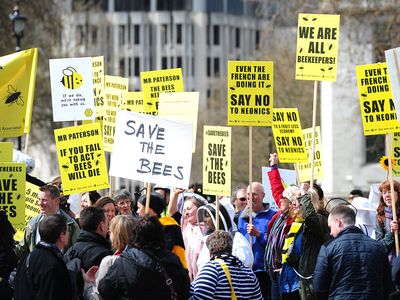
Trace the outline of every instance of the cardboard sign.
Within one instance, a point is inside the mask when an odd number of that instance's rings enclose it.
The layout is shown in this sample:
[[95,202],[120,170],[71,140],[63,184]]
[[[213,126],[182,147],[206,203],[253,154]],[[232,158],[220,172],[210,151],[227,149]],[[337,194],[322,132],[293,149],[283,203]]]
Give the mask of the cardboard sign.
[[336,81],[336,77],[338,50],[340,15],[318,14],[307,14],[301,13],[298,17],[297,51],[296,56],[296,80],[332,81]]
[[145,106],[147,112],[157,116],[158,113],[158,105],[159,93],[166,92],[183,92],[184,90],[182,72],[182,68],[171,69],[154,71],[141,72],[140,74]]
[[271,126],[272,122],[273,98],[273,62],[239,61],[228,61],[228,125],[235,126]]
[[[311,181],[311,164],[312,158],[311,154],[312,148],[312,128],[307,128],[302,131],[306,150],[308,163],[297,163],[297,170],[300,182]],[[321,135],[320,130],[320,126],[315,126],[315,140],[314,163],[314,174],[313,179],[318,179],[323,178],[324,174],[323,169],[322,146]]]
[[95,107],[95,116],[96,118],[100,118],[102,121],[103,115],[103,113],[102,113],[104,105],[105,98],[104,91],[104,58],[103,56],[99,56],[97,57],[93,57],[91,58],[92,66],[93,88],[94,99]]
[[116,76],[111,76],[105,75],[105,93],[106,99],[105,104],[103,110],[103,140],[104,150],[111,153],[114,143],[115,123],[116,109],[123,103],[125,95],[128,91],[128,79]]
[[12,162],[13,160],[13,143],[11,142],[0,142],[0,162]]
[[108,188],[108,176],[104,150],[102,144],[100,124],[98,123],[89,124],[58,129],[54,130],[59,165],[60,169],[60,173],[63,185],[63,194],[68,195],[93,190]]
[[388,76],[386,63],[379,63],[377,64],[362,65],[356,67],[358,88],[359,92],[360,104],[362,119],[364,130],[364,135],[370,135],[385,134],[391,132],[400,132],[400,123],[398,122],[394,103],[392,99],[392,95],[390,81]]
[[204,126],[204,131],[203,138],[204,136],[203,151],[203,190],[205,194],[220,196],[230,196],[231,192],[231,127],[209,126]]
[[191,124],[185,124],[171,121],[154,116],[118,110],[117,117],[114,148],[111,157],[110,175],[125,178],[164,185],[183,188],[187,188],[189,184],[192,154],[192,131]]
[[35,87],[37,61],[38,57],[38,48],[21,51],[13,54],[0,57],[0,137],[17,137],[30,132],[30,128]]
[[160,93],[159,98],[159,108],[158,115],[163,118],[175,121],[179,121],[184,123],[188,123],[192,124],[193,147],[192,151],[194,154],[196,146],[197,124],[198,115],[199,99],[199,92],[176,92],[174,93]]
[[0,209],[4,210],[6,213],[10,222],[16,229],[23,230],[25,226],[25,191],[26,171],[26,167],[25,163],[0,163]]
[[93,88],[92,65],[92,61],[90,57],[86,57],[84,58],[75,58],[53,59],[49,60],[53,115],[54,122],[63,121],[88,120],[93,120],[95,112]]
[[282,108],[273,110],[273,126],[272,126],[275,143],[280,162],[287,163],[307,162],[307,155],[304,143],[300,120],[297,108],[286,109]]
[[400,48],[394,48],[396,49],[392,49],[385,51],[385,55],[387,63],[387,67],[391,85],[393,99],[396,110],[396,114],[399,121],[400,121],[400,65]]
[[125,95],[124,99],[122,99],[122,104],[118,107],[123,110],[131,111],[141,113],[146,113],[145,106],[144,107],[143,93],[141,92],[127,92]]

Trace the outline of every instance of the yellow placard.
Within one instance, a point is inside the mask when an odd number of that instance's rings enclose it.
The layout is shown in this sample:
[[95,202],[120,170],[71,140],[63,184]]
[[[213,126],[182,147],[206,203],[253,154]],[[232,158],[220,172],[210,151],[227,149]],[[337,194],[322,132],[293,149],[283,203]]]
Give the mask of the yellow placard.
[[[34,217],[40,214],[40,210],[38,201],[39,199],[38,195],[39,191],[39,186],[37,186],[29,182],[26,182],[26,191],[25,212],[25,227],[29,221]],[[20,229],[21,228],[17,228],[14,238],[16,240],[21,240],[23,236],[24,232],[24,228]]]
[[196,145],[197,123],[198,116],[199,96],[199,92],[178,92],[174,93],[160,93],[159,102],[159,109],[158,116],[171,120],[180,121],[186,123],[192,124],[193,139],[192,140],[192,152],[195,152]]
[[394,103],[392,99],[392,93],[386,63],[378,63],[376,64],[362,65],[356,67],[358,88],[359,92],[360,104],[362,119],[364,130],[364,135],[370,135],[385,134],[391,132],[400,132],[400,122],[398,122]]
[[127,92],[125,95],[124,99],[123,99],[119,108],[123,110],[131,111],[141,113],[146,113],[145,106],[144,107],[143,93],[141,92]]
[[272,128],[276,147],[279,157],[279,161],[283,163],[290,163],[307,162],[307,153],[305,147],[301,126],[300,120],[297,108],[282,108],[273,110],[273,123]]
[[25,226],[25,193],[26,171],[26,167],[25,163],[0,163],[0,209],[5,211],[8,216],[9,221],[11,222],[15,229],[23,230]]
[[16,137],[30,132],[30,128],[34,95],[38,54],[38,49],[34,48],[1,57],[0,58],[0,137]]
[[54,130],[59,165],[63,188],[63,194],[68,195],[93,190],[108,188],[108,178],[106,162],[101,137],[100,123],[93,123],[82,125],[58,129]]
[[147,112],[157,116],[158,112],[158,105],[159,93],[166,92],[183,92],[184,88],[182,72],[182,68],[177,68],[173,69],[162,70],[142,72],[140,74],[143,94],[144,98],[144,104]]
[[105,98],[104,93],[104,56],[98,56],[96,57],[92,57],[92,64],[93,86],[94,93],[95,109],[95,113],[96,121],[101,122],[103,118],[103,111]]
[[297,48],[296,59],[296,80],[332,81],[336,81],[336,77],[338,50],[339,33],[340,19],[340,15],[320,14],[307,14],[301,13],[298,17]]
[[105,95],[106,99],[104,104],[103,115],[103,139],[104,151],[111,152],[114,143],[115,125],[116,111],[119,106],[123,103],[125,95],[128,91],[128,79],[116,76],[105,75]]
[[11,142],[0,142],[0,162],[12,162],[13,160],[13,143]]
[[228,125],[233,126],[272,126],[273,95],[273,62],[263,61],[228,61]]
[[[311,162],[312,158],[311,154],[312,148],[312,128],[308,128],[303,130],[302,129],[305,146],[307,153],[307,157],[308,163],[296,163],[297,170],[300,182],[311,181]],[[314,174],[313,179],[318,179],[323,178],[324,174],[322,154],[322,143],[321,139],[320,126],[315,126],[315,138],[314,161]]]
[[393,175],[397,177],[400,177],[400,132],[394,132],[392,136],[392,151],[391,158],[395,160],[395,164],[393,166],[392,164],[393,171]]
[[211,126],[204,126],[203,162],[203,190],[205,194],[221,196],[229,196],[231,193],[231,127]]

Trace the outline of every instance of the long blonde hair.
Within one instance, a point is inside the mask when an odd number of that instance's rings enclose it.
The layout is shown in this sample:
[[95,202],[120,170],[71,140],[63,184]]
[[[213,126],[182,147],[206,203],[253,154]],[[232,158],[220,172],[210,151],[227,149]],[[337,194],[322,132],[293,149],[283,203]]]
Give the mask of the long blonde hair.
[[111,220],[109,229],[112,234],[112,248],[117,251],[122,251],[129,243],[134,225],[134,220],[132,216],[128,215],[118,215]]

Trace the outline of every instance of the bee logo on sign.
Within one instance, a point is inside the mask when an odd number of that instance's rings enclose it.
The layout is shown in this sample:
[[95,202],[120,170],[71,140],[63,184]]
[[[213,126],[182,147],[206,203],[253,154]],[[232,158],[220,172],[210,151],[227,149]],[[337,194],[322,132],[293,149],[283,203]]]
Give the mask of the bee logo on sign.
[[77,72],[75,68],[72,67],[68,67],[62,71],[63,75],[61,82],[63,84],[65,88],[74,90],[82,86],[83,83],[83,79],[82,75]]
[[5,100],[5,104],[11,105],[12,104],[16,104],[22,106],[24,105],[24,101],[22,99],[21,95],[21,91],[19,91],[11,85],[8,85],[8,87],[7,91],[8,95]]

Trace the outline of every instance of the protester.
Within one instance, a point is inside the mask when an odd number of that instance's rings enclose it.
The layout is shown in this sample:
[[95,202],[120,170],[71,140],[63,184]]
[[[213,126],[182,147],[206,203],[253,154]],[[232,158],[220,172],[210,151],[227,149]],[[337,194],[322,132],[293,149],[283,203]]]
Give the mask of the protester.
[[90,192],[86,192],[82,193],[81,198],[81,208],[82,210],[87,207],[92,206],[97,202],[97,200],[101,198],[101,195],[96,191],[88,191]]
[[130,215],[137,216],[135,212],[132,211],[132,200],[133,202],[132,195],[127,190],[123,189],[116,192],[115,191],[114,198],[113,196],[119,214],[126,215]]
[[109,225],[111,221],[115,216],[116,214],[116,208],[114,200],[110,197],[106,196],[102,197],[92,206],[102,208],[103,210],[106,214],[108,222]]
[[335,238],[322,246],[320,250],[313,278],[313,291],[318,299],[363,299],[367,300],[386,299],[391,291],[392,287],[390,273],[390,265],[384,247],[377,242],[366,235],[355,225],[355,212],[350,206],[344,205],[337,205],[331,212],[328,219],[331,235]]
[[80,229],[75,220],[62,210],[59,208],[60,200],[60,193],[57,187],[52,185],[46,185],[39,188],[39,194],[38,192],[40,214],[30,220],[25,228],[23,237],[16,246],[15,249],[17,256],[21,259],[27,254],[32,251],[41,238],[38,226],[44,218],[46,216],[53,214],[60,214],[67,218],[68,243],[65,249],[67,249],[74,244],[79,234]]
[[6,213],[4,210],[0,210],[0,299],[8,300],[12,298],[12,290],[9,285],[9,278],[10,274],[17,264],[18,259],[13,249],[14,242],[13,238],[15,231],[12,225],[9,221]]
[[[166,204],[166,208],[167,207],[170,201],[170,191],[171,191],[170,187],[157,184],[158,185],[155,185],[153,190],[161,195],[161,196],[164,200]],[[165,216],[167,215],[167,211],[165,209],[160,216]]]
[[85,286],[84,291],[84,299],[93,300],[102,299],[98,291],[98,287],[100,280],[104,278],[110,266],[114,264],[115,260],[119,258],[122,252],[129,243],[130,237],[132,233],[134,224],[134,220],[132,216],[124,215],[119,215],[112,219],[110,226],[110,238],[112,242],[112,247],[115,252],[115,254],[104,257],[101,262],[96,276],[91,272],[84,273]]
[[[398,206],[397,208],[397,220],[393,220],[392,205],[392,198],[390,185],[390,181],[386,180],[381,183],[379,187],[380,194],[379,195],[379,204],[377,210],[377,216],[375,230],[375,239],[382,244],[385,248],[389,258],[391,265],[396,255],[395,249],[395,245],[394,232],[398,232],[399,227],[398,224],[398,220],[400,216],[400,212]],[[394,193],[393,197],[397,207],[398,203],[400,187],[400,183],[394,180],[393,179]]]
[[15,281],[14,300],[29,299],[43,299],[72,300],[72,288],[68,271],[63,260],[61,251],[68,245],[69,237],[67,218],[60,214],[46,215],[38,225],[41,239],[34,250],[21,261],[18,266]]
[[247,197],[246,188],[244,187],[237,187],[233,192],[231,197],[232,205],[234,206],[235,210],[234,220],[235,224],[238,224],[238,217],[241,211],[246,207],[247,203]]
[[[166,249],[165,237],[163,227],[156,217],[146,216],[134,220],[132,235],[129,245],[123,252],[120,258],[115,261],[99,284],[98,289],[102,298],[107,299],[172,299],[171,295],[176,293],[178,299],[187,299],[189,295],[189,280],[187,274],[177,256]],[[172,283],[167,286],[167,282]]]
[[266,244],[268,224],[275,213],[275,211],[268,209],[264,209],[263,204],[263,199],[265,195],[263,185],[258,182],[253,182],[247,189],[247,196],[249,200],[250,191],[252,194],[252,211],[253,209],[252,225],[249,221],[249,209],[247,208],[240,213],[238,220],[238,229],[249,241],[252,236],[252,248],[254,256],[254,260],[253,269],[259,281],[262,294],[264,299],[270,299],[270,289],[271,283],[268,275],[264,268],[264,256]]
[[225,231],[214,231],[207,239],[206,244],[211,256],[211,260],[204,265],[195,281],[191,285],[191,300],[200,299],[263,299],[257,278],[251,269],[247,267],[236,257],[232,253],[233,242],[231,234]]

